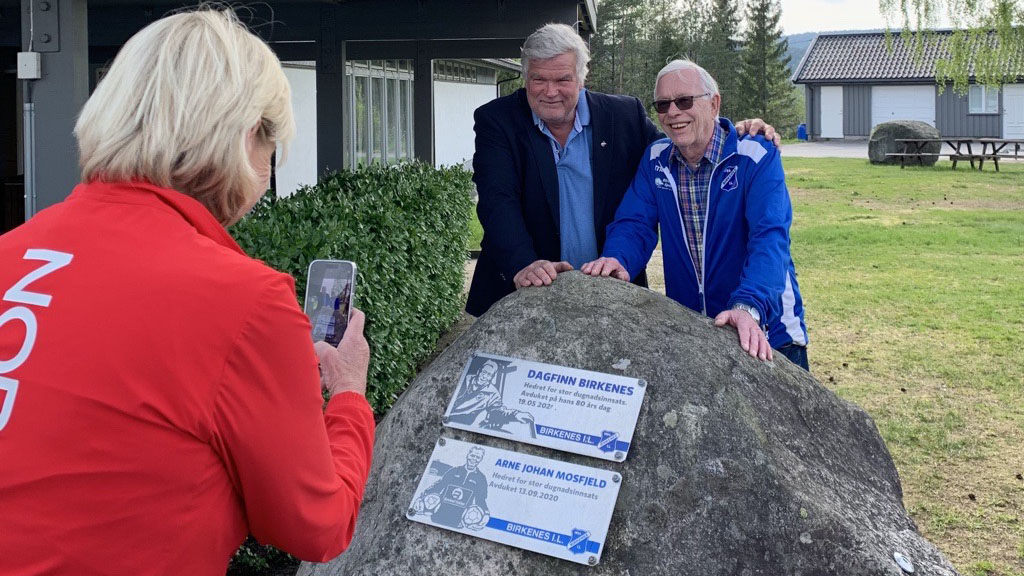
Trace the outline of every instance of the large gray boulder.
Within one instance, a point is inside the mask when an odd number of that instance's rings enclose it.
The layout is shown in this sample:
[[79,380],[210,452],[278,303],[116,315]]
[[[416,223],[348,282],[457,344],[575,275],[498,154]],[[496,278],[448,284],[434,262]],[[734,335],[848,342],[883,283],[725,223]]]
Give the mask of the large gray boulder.
[[[889,153],[902,153],[904,149],[903,143],[896,143],[896,139],[910,138],[929,139],[938,139],[940,135],[936,128],[924,122],[905,120],[898,120],[881,123],[873,128],[869,137],[869,145],[868,152],[870,162],[874,164],[892,164],[899,163],[899,159],[885,156]],[[921,158],[924,165],[933,166],[938,159],[942,146],[941,142],[931,142],[926,144],[920,152],[928,154]],[[917,163],[919,159],[907,159],[907,163]]]
[[[947,576],[957,574],[940,552],[919,534],[903,506],[899,476],[871,418],[780,356],[772,363],[759,362],[740,351],[734,330],[713,327],[712,322],[655,293],[613,279],[595,279],[573,272],[560,275],[551,287],[521,290],[496,304],[417,377],[378,428],[373,465],[355,537],[349,550],[328,564],[302,564],[299,575],[398,576],[458,574],[489,575],[780,576],[901,576],[894,551],[911,559],[918,575]],[[624,463],[607,462],[455,430],[444,433],[455,438],[621,472],[623,480],[600,565],[590,568],[406,520],[405,514],[435,442],[444,429],[441,418],[464,364],[474,350],[647,379],[648,386],[629,457]]]

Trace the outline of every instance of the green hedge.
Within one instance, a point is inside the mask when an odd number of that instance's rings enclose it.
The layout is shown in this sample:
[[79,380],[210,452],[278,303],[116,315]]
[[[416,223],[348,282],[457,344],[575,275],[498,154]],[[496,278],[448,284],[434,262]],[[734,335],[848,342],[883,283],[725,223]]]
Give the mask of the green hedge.
[[232,228],[232,234],[248,254],[295,277],[298,301],[303,298],[309,261],[319,258],[355,260],[359,269],[356,291],[356,306],[367,314],[366,335],[372,349],[367,396],[376,411],[386,411],[413,376],[417,363],[432,351],[440,334],[451,326],[461,313],[464,268],[471,206],[471,174],[460,167],[435,169],[419,162],[387,166],[379,164],[329,175],[316,186],[303,188],[288,198],[276,199],[270,193],[244,219]]

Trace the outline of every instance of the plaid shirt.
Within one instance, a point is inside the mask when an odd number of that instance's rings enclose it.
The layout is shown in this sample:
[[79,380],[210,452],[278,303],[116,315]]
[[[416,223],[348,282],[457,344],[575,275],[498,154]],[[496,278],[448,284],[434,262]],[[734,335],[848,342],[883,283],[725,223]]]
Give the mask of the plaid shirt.
[[720,125],[715,124],[714,132],[702,158],[695,170],[691,169],[677,147],[673,147],[671,158],[677,175],[677,193],[684,233],[691,258],[698,278],[703,280],[703,257],[704,227],[707,215],[709,192],[714,168],[721,159],[726,135]]

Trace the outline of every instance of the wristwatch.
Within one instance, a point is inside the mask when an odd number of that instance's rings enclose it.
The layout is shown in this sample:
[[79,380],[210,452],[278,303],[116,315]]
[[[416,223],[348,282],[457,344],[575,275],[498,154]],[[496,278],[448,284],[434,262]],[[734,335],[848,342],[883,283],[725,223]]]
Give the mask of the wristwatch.
[[757,323],[760,325],[761,318],[759,313],[757,309],[751,306],[744,304],[735,304],[733,307],[734,310],[742,310],[748,312],[755,321]]

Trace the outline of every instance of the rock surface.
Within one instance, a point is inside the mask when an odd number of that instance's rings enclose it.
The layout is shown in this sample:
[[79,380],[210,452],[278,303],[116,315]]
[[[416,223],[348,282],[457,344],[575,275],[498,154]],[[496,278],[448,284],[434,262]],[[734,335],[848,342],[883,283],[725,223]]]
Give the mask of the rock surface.
[[[592,278],[573,272],[560,275],[551,287],[520,290],[495,305],[416,378],[378,428],[374,461],[355,537],[348,551],[327,564],[302,564],[299,575],[553,575],[836,576],[903,575],[892,554],[898,551],[912,560],[917,575],[948,576],[957,574],[942,554],[919,534],[903,506],[899,477],[870,416],[817,383],[811,376],[778,355],[774,363],[761,363],[742,352],[731,329],[713,327],[710,321],[657,294],[620,281]],[[600,565],[593,567],[579,565],[405,520],[405,513],[435,442],[441,435],[621,472],[624,478]],[[627,462],[607,462],[455,430],[445,430],[440,420],[465,363],[474,350],[647,379],[648,388]]]
[[[868,154],[870,162],[874,164],[894,164],[899,163],[899,158],[885,157],[889,153],[901,153],[905,150],[903,144],[895,142],[896,139],[908,138],[937,139],[940,135],[937,129],[926,123],[920,121],[898,120],[879,124],[873,128],[869,138]],[[922,157],[924,165],[933,166],[938,160],[942,145],[938,142],[926,143],[921,152],[929,155]],[[917,159],[913,159],[913,163],[917,164]]]

